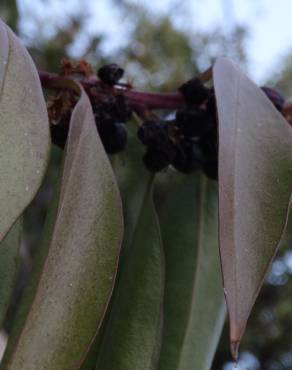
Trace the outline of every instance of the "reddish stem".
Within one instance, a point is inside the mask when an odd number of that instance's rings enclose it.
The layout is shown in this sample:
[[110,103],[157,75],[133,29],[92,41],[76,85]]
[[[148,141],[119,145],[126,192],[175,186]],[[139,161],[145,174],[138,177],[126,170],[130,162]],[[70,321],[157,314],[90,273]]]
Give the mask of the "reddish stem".
[[131,102],[135,103],[136,102],[145,105],[150,109],[177,109],[181,107],[185,104],[182,96],[179,92],[169,93],[148,93],[137,91],[131,90],[127,90],[124,95],[128,99],[131,104]]
[[[184,105],[184,100],[180,92],[166,93],[150,93],[132,90],[128,89],[124,84],[119,85],[115,86],[116,90],[123,91],[124,95],[134,110],[136,106],[146,106],[149,110],[154,109],[178,109]],[[57,88],[53,86],[55,81],[61,77],[57,74],[44,71],[39,71],[39,75],[43,88]],[[80,84],[87,90],[91,88],[97,87],[102,88],[102,84],[100,80],[94,76],[93,76],[79,80]]]

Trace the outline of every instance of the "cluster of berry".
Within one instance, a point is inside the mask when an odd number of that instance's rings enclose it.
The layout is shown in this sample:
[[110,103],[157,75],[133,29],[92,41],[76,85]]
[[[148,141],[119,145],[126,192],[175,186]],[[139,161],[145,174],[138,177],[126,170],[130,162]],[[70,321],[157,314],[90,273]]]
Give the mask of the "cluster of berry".
[[[215,180],[218,178],[218,146],[216,102],[215,98],[214,89],[205,87],[199,79],[195,78],[180,86],[179,90],[184,97],[186,104],[184,108],[177,111],[174,120],[164,121],[145,120],[138,130],[138,137],[147,148],[146,152],[143,158],[144,164],[149,171],[155,172],[160,171],[171,165],[179,171],[183,173],[189,173],[199,169],[203,170],[208,177]],[[281,113],[285,100],[279,92],[273,89],[263,86],[262,90]]]
[[[178,88],[184,98],[185,106],[176,112],[174,120],[150,119],[144,121],[138,130],[138,138],[147,148],[143,160],[147,169],[152,172],[161,171],[170,165],[182,173],[190,173],[197,170],[203,170],[209,178],[218,179],[218,146],[216,101],[213,88],[206,88],[199,78],[193,78]],[[116,64],[109,64],[100,68],[97,74],[101,82],[100,86],[89,91],[91,101],[98,131],[106,152],[110,154],[121,152],[125,148],[127,141],[127,131],[125,124],[132,116],[132,111],[125,98],[122,90],[113,87],[118,84],[124,73],[123,69]],[[62,91],[55,97],[51,98],[49,109],[53,142],[60,147],[64,147],[68,133],[70,115],[77,98],[66,90]],[[261,88],[278,110],[281,112],[285,101],[281,94],[274,90],[265,86]]]
[[184,108],[177,111],[174,120],[164,121],[146,121],[139,127],[138,136],[141,141],[147,148],[146,154],[143,159],[145,165],[149,170],[154,172],[159,171],[171,165],[179,171],[183,173],[189,173],[196,170],[202,169],[211,179],[217,179],[218,156],[217,155],[217,135],[216,112],[215,98],[213,90],[205,87],[199,79],[192,79],[181,86],[179,90],[185,98],[186,104]]
[[[98,101],[93,101],[93,110],[96,122],[97,128],[105,149],[107,153],[112,154],[120,152],[125,148],[127,141],[127,131],[125,125],[125,123],[132,118],[132,112],[125,99],[123,94],[112,90],[112,92],[103,97],[99,97]],[[110,86],[116,85],[125,72],[117,64],[110,64],[102,67],[98,70],[98,75],[100,79],[105,85]]]

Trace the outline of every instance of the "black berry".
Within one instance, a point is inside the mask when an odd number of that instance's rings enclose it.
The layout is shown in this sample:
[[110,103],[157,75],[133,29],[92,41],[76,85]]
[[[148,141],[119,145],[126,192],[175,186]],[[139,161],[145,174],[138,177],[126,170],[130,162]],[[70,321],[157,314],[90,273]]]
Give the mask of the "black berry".
[[192,140],[183,140],[177,148],[175,156],[171,163],[178,171],[185,173],[189,173],[196,170],[200,169],[202,167],[203,159],[201,151],[199,146],[197,142],[193,142]]
[[69,128],[69,119],[67,120],[62,120],[56,124],[50,124],[50,129],[52,141],[55,145],[63,149],[64,149],[67,140]]
[[97,121],[102,121],[106,119],[111,119],[115,121],[121,122],[125,122],[131,119],[132,115],[132,111],[126,101],[123,95],[120,94],[115,96],[111,95],[106,97],[101,101],[92,103],[93,109],[94,114]]
[[199,142],[200,147],[205,161],[210,162],[216,161],[218,157],[218,145],[217,140],[218,142],[216,130],[215,130],[202,137]]
[[284,97],[278,91],[268,87],[264,86],[260,88],[262,89],[262,90],[272,102],[277,109],[278,110],[281,112],[285,101]]
[[127,131],[123,123],[117,123],[110,119],[99,122],[97,122],[97,126],[99,134],[105,149],[108,154],[114,154],[120,152],[125,148],[127,141]]
[[124,122],[129,121],[132,117],[132,111],[125,99],[124,95],[120,94],[115,96],[115,101],[112,108],[113,115],[115,116],[118,121],[120,121]]
[[216,122],[217,116],[216,98],[214,93],[211,93],[207,101],[206,108],[207,113],[210,118]]
[[181,92],[185,99],[188,104],[200,104],[205,101],[208,97],[209,91],[198,78],[193,78],[185,83],[179,87],[179,91]]
[[143,161],[145,166],[149,171],[153,172],[157,172],[162,170],[166,168],[169,164],[169,158],[166,157],[164,153],[155,148],[148,148],[143,158]]
[[216,161],[210,161],[212,162],[207,162],[205,163],[203,168],[205,173],[207,176],[208,177],[213,180],[218,180],[218,162]]
[[201,137],[207,133],[211,130],[215,128],[215,123],[213,119],[208,114],[205,110],[198,107],[190,107],[176,112],[176,125],[179,129],[182,135],[188,137]]
[[163,169],[169,165],[173,159],[176,153],[176,149],[174,143],[170,140],[168,131],[169,125],[173,122],[167,121],[162,121],[158,122],[153,120],[145,120],[138,130],[138,137],[143,144],[148,147],[145,155],[143,159],[145,165],[147,169],[153,172],[159,171]]
[[109,64],[102,67],[98,70],[98,76],[102,82],[108,85],[112,86],[116,84],[122,77],[124,73],[124,71],[121,67],[116,64]]
[[167,132],[164,125],[163,125],[159,122],[152,120],[145,120],[139,128],[137,133],[138,137],[143,144],[147,146],[159,146],[168,139],[167,136]]

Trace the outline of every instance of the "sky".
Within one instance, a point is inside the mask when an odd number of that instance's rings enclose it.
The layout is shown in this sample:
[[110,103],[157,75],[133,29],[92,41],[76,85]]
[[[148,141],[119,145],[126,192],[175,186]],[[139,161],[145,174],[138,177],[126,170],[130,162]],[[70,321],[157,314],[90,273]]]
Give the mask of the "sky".
[[[226,1],[220,0],[205,0],[200,2],[200,26],[207,29],[214,24],[217,24],[228,30],[230,23],[247,25],[249,29],[249,37],[247,43],[247,49],[250,60],[250,74],[258,80],[263,80],[276,68],[280,61],[287,53],[292,51],[292,31],[290,27],[292,11],[292,0],[230,0]],[[225,8],[224,3],[229,5]],[[203,10],[208,8],[208,12]]]
[[[171,16],[176,26],[183,29],[190,27],[194,30],[208,30],[220,26],[227,34],[236,25],[248,25],[249,33],[246,46],[249,59],[249,74],[256,82],[261,83],[277,70],[283,57],[292,49],[292,31],[290,27],[292,12],[292,0],[158,0],[154,1],[138,0],[127,0],[133,3],[143,4],[156,14],[166,14],[172,8]],[[70,0],[64,1],[60,0],[18,0],[20,8],[23,14],[32,9],[32,1],[34,2],[34,10],[40,19],[52,19],[56,14],[59,23],[66,22],[66,14],[73,14],[80,9],[86,7],[91,17],[88,18],[87,32],[93,34],[102,31],[106,36],[105,46],[108,52],[122,44],[126,37],[127,27],[123,27],[123,32],[120,31],[119,16],[111,4],[111,0]],[[38,31],[29,28],[33,26],[25,21],[26,17],[23,17],[23,27],[32,34]],[[83,36],[77,42],[72,53],[78,51],[78,47],[85,41]],[[47,33],[53,32],[51,22],[47,22]],[[181,15],[184,10],[188,17],[188,21]],[[46,9],[50,8],[49,15]]]
[[[243,25],[247,25],[249,29],[249,36],[247,42],[247,50],[250,62],[249,71],[251,76],[258,82],[265,80],[279,65],[280,61],[287,53],[292,51],[292,29],[291,25],[292,9],[292,0],[209,0],[197,1],[193,0],[187,1],[185,0],[178,2],[179,4],[186,3],[193,14],[194,23],[193,28],[201,30],[208,30],[217,26],[221,27],[227,34],[236,24]],[[152,9],[157,11],[163,12],[174,1],[168,0],[160,0],[153,2],[147,2]],[[146,3],[145,1],[139,0],[133,0],[134,3]]]

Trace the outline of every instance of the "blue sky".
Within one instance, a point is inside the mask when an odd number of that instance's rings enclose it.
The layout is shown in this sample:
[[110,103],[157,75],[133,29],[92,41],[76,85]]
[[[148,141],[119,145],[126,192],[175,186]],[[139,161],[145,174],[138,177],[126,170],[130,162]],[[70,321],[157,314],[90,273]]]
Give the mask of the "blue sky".
[[[143,4],[155,13],[166,13],[172,6],[173,10],[172,17],[177,27],[190,27],[194,30],[208,30],[219,26],[227,33],[236,24],[247,25],[249,29],[249,36],[246,44],[249,60],[249,75],[257,82],[261,82],[275,71],[281,60],[292,48],[292,29],[290,30],[292,11],[292,0],[187,0],[158,0],[154,1],[130,0],[134,3]],[[44,1],[36,0],[18,0],[23,13],[34,10],[37,18],[47,21],[47,33],[54,32],[50,20],[57,18],[60,25],[66,21],[66,14],[72,14],[86,8],[90,16],[86,32],[93,34],[100,31],[104,32],[107,37],[106,47],[109,51],[121,43],[125,37],[120,31],[119,15],[111,5],[111,0],[48,0]],[[29,23],[24,21],[24,28],[30,33],[39,32]],[[188,21],[179,14],[183,13],[188,15]],[[84,42],[81,36],[79,44]],[[77,43],[76,50],[79,48]]]

